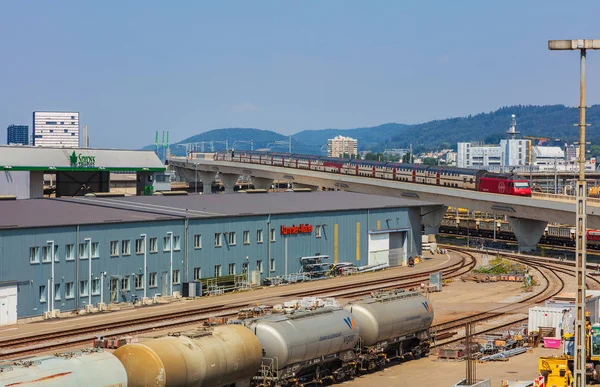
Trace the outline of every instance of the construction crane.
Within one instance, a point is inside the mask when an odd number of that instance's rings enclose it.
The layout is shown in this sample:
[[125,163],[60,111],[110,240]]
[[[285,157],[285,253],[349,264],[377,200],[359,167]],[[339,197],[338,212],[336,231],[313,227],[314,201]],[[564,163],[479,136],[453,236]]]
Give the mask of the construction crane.
[[535,140],[544,141],[548,141],[551,139],[549,138],[542,137],[528,136],[523,136],[523,138],[528,139],[530,140],[528,143],[528,149],[529,165],[533,164],[532,163],[532,142],[531,140]]

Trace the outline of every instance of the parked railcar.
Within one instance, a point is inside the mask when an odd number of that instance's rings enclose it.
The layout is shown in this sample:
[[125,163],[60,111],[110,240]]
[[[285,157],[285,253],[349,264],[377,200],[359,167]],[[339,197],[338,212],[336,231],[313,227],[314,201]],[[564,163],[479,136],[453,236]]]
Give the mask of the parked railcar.
[[327,380],[339,382],[353,376],[355,371],[354,362],[356,358],[354,348],[359,338],[359,329],[351,313],[341,308],[325,308],[317,311],[304,311],[287,315],[270,315],[251,320],[246,322],[247,326],[259,339],[263,350],[263,374],[257,376],[257,380],[269,379],[269,386],[288,385],[302,385],[310,383],[321,383]]
[[53,386],[70,387],[86,386],[91,387],[124,387],[129,386],[125,369],[118,359],[111,354],[100,349],[87,349],[81,351],[58,354],[57,355],[28,358],[7,363],[0,362],[0,386],[26,386],[49,387]]
[[432,323],[434,315],[432,304],[421,293],[400,291],[376,294],[366,298],[348,303],[344,308],[351,313],[360,329],[360,354],[358,360],[359,370],[366,371],[384,367],[387,361],[408,357],[415,358],[428,354],[430,346],[430,338],[428,330]]
[[185,333],[181,335],[167,336],[138,343],[128,344],[116,350],[113,355],[124,365],[129,382],[129,386],[136,387],[148,386],[165,387],[177,386],[214,387],[228,386],[234,383],[248,381],[258,372],[262,359],[261,345],[256,336],[245,327],[238,325],[218,326],[211,330]]

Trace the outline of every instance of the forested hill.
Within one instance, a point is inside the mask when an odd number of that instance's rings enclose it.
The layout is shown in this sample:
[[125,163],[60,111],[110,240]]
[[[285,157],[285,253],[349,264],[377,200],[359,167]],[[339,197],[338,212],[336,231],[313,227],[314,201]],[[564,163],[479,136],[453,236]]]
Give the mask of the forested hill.
[[[292,135],[292,152],[300,153],[323,154],[328,139],[340,135],[358,138],[359,150],[381,151],[387,148],[408,148],[411,143],[416,150],[433,150],[441,148],[456,147],[456,143],[462,141],[471,141],[497,144],[499,140],[506,137],[505,133],[510,124],[512,114],[516,115],[518,130],[521,136],[547,137],[553,140],[560,139],[561,143],[578,141],[578,129],[575,125],[578,121],[578,109],[566,107],[562,105],[538,106],[527,106],[520,105],[501,108],[493,112],[448,119],[438,120],[412,125],[389,123],[377,126],[351,129],[337,129],[305,130]],[[170,146],[173,154],[184,154],[185,150],[176,144],[214,141],[215,149],[224,149],[226,139],[230,149],[233,145],[237,149],[250,149],[249,141],[254,140],[254,149],[269,148],[275,151],[288,151],[287,141],[289,137],[273,131],[248,128],[227,128],[212,130],[192,136]],[[600,105],[593,105],[587,112],[587,123],[591,124],[587,132],[587,141],[600,146]],[[173,130],[171,138],[177,138],[177,133]],[[154,149],[154,145],[148,145],[143,149]],[[210,149],[207,143],[204,149]]]

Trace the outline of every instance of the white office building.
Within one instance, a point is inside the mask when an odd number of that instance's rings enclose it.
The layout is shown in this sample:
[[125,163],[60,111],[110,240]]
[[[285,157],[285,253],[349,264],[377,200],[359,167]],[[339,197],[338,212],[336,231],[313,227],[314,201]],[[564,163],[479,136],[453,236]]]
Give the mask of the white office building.
[[79,112],[33,112],[33,118],[32,145],[43,147],[64,147],[75,148],[79,147]]
[[357,140],[349,137],[337,136],[332,139],[328,139],[328,157],[343,157],[344,153],[355,157],[358,155],[358,144]]

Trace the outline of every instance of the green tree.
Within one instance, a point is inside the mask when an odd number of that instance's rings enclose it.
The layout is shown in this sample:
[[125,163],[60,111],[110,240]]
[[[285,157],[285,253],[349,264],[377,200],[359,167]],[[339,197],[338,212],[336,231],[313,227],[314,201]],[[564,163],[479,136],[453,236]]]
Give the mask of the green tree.
[[436,165],[438,164],[438,160],[435,158],[431,157],[427,157],[423,159],[423,164],[426,165]]

